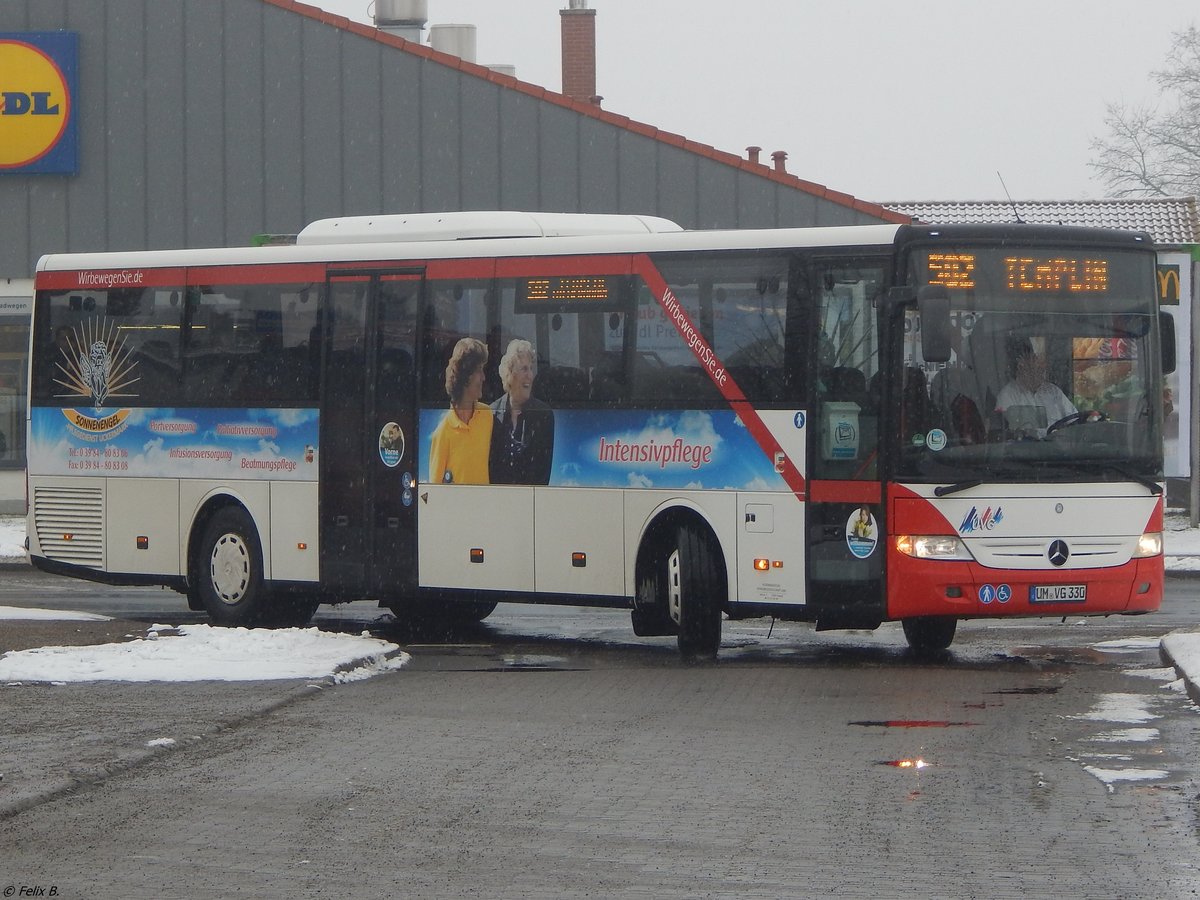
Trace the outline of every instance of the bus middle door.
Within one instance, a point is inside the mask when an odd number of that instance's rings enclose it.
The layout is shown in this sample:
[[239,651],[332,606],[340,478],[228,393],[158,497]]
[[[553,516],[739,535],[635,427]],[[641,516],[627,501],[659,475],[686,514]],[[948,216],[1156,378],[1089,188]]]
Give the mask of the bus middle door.
[[415,481],[417,475],[415,334],[423,271],[418,268],[380,272],[330,275],[322,425],[322,578],[327,586],[347,599],[367,597],[385,602],[411,593],[417,585]]

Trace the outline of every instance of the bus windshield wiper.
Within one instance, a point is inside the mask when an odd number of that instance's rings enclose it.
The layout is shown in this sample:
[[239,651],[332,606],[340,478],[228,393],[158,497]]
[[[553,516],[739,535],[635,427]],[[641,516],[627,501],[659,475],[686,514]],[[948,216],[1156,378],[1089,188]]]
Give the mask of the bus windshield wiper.
[[966,490],[979,485],[982,483],[982,479],[972,479],[948,485],[940,485],[934,489],[935,496],[941,497]]
[[1146,477],[1135,473],[1121,466],[1111,463],[1103,463],[1101,467],[1122,476],[1143,486],[1154,495],[1160,495],[1164,492],[1162,486],[1158,483]]

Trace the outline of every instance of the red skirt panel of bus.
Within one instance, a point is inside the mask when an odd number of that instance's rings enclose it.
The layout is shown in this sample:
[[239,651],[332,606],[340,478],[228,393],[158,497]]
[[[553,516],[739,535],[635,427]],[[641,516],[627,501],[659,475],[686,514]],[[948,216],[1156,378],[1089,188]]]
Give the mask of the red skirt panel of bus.
[[[988,567],[974,561],[916,559],[896,550],[895,534],[957,535],[957,530],[936,508],[900,485],[889,488],[891,535],[887,541],[887,617],[894,620],[927,615],[975,617],[1084,615],[1152,611],[1159,609],[1163,595],[1164,565],[1163,556],[1131,560],[1119,566],[1063,569],[1017,569]],[[1160,498],[1144,530],[1162,530],[1162,503]]]
[[[1163,593],[1163,558],[1135,559],[1121,566],[1063,571],[1000,569],[984,567],[975,562],[914,559],[888,545],[887,615],[890,620],[919,616],[1001,617],[1006,616],[1056,616],[1153,611],[1159,609]],[[1039,595],[1053,597],[1057,590],[1065,599],[1037,599]],[[1079,586],[1085,590],[1080,598]]]

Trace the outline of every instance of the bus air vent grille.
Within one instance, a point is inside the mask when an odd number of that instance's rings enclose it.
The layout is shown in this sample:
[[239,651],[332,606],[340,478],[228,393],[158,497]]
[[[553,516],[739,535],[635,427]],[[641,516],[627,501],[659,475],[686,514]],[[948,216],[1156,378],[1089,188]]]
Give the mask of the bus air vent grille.
[[35,527],[42,553],[46,558],[66,563],[103,569],[103,494],[100,488],[66,488],[39,486],[34,489],[33,503]]

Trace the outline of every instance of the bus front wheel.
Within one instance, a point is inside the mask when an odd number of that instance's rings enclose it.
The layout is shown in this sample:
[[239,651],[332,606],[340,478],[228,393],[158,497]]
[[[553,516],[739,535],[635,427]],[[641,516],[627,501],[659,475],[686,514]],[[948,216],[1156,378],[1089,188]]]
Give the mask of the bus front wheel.
[[721,637],[721,621],[725,580],[713,543],[705,533],[692,524],[678,526],[675,544],[667,558],[667,607],[670,617],[678,626],[678,647],[684,660],[716,659]]
[[943,651],[949,648],[955,635],[958,619],[950,617],[926,616],[903,619],[902,625],[905,636],[910,648],[917,653],[927,653]]
[[225,626],[250,626],[270,623],[270,599],[263,580],[261,548],[257,532],[248,514],[238,507],[228,506],[217,511],[206,523],[194,552],[189,590],[195,594],[194,600],[204,609],[215,624]]

